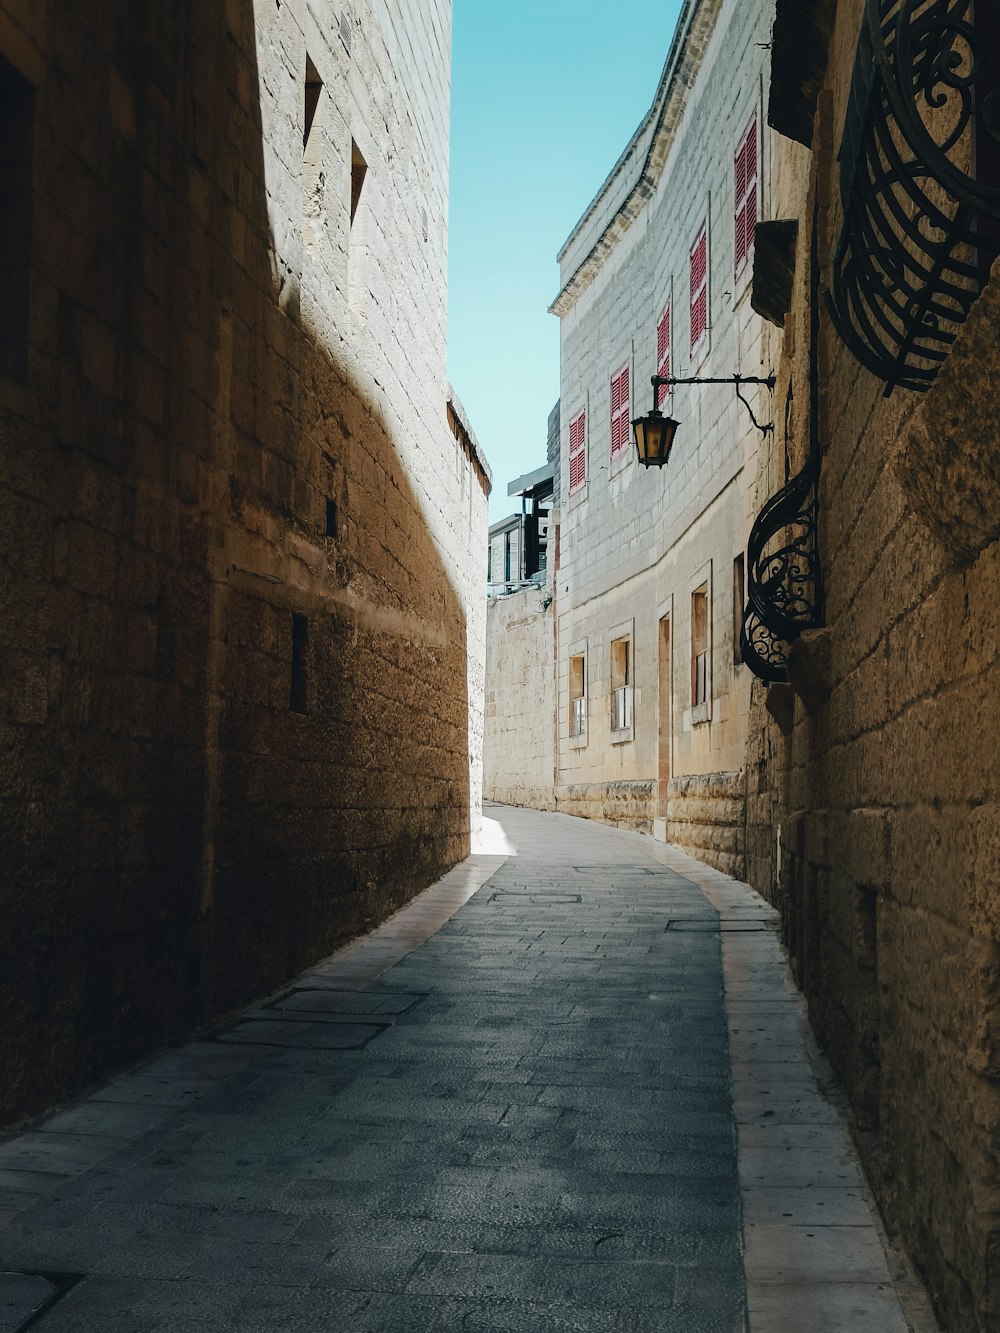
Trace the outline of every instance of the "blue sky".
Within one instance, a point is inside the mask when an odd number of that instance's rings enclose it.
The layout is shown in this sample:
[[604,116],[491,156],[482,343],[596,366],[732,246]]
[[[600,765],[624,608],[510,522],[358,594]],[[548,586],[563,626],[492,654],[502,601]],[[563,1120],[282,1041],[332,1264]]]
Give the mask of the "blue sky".
[[546,311],[558,289],[557,252],[601,184],[651,104],[675,28],[681,0],[571,0],[454,0],[453,33],[449,314],[449,375],[494,471],[491,522],[518,507],[506,494],[507,481],[544,463],[546,419],[559,394],[558,320]]

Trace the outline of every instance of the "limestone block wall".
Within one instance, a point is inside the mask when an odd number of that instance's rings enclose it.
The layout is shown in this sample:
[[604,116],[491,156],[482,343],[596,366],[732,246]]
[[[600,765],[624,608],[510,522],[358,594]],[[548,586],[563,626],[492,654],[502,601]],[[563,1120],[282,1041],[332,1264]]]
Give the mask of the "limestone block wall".
[[10,1120],[221,1011],[268,990],[399,904],[468,851],[472,807],[480,787],[487,475],[476,451],[449,429],[445,373],[450,0],[282,0],[85,5],[0,0],[0,52],[29,90],[31,225],[23,374],[0,377],[0,464],[3,710],[0,719],[0,1012],[0,1119]]
[[[857,363],[823,315],[820,339],[822,393],[818,407],[823,447],[820,542],[827,596],[826,631],[796,648],[793,675],[804,697],[755,686],[747,760],[749,878],[782,909],[786,936],[814,1024],[850,1091],[860,1143],[888,1219],[900,1231],[928,1283],[944,1327],[986,1331],[1000,1326],[1000,1152],[995,1128],[1000,1121],[1000,769],[996,759],[1000,720],[1000,511],[997,460],[999,279],[996,269],[933,388],[925,396],[899,391],[886,400],[880,383]],[[812,154],[794,143],[781,147],[782,215],[800,218],[794,303],[784,331],[779,397],[791,381],[796,392],[787,441],[794,469],[804,456],[807,432],[808,248],[815,191],[819,197],[819,243],[824,287],[843,221],[836,162],[863,5],[854,0],[838,5],[825,87],[818,102]],[[761,503],[784,473],[781,435],[761,468]]]
[[742,876],[745,870],[745,774],[740,771],[732,773],[715,773],[675,778],[669,782],[666,821],[666,839],[689,853],[735,877]]
[[[760,319],[750,305],[751,265],[736,270],[733,155],[752,120],[758,125],[759,215],[770,217],[771,151],[763,83],[773,8],[767,1],[699,0],[684,6],[673,51],[652,109],[560,254],[562,288],[552,308],[561,321],[561,565],[558,575],[558,769],[556,791],[559,807],[680,839],[686,849],[731,873],[744,873],[744,810],[739,776],[744,766],[750,681],[737,649],[742,591],[737,571],[752,520],[759,436],[730,386],[677,386],[667,408],[681,423],[669,463],[661,470],[640,468],[630,436],[625,450],[611,454],[611,378],[623,365],[630,369],[630,418],[652,407],[651,377],[659,368],[657,326],[669,308],[671,373],[691,377],[767,376],[772,369]],[[707,230],[708,336],[692,353],[690,331],[690,254],[703,224]],[[631,724],[625,730],[612,727],[612,642],[630,638]],[[706,699],[694,703],[692,597],[701,588],[707,593]],[[569,659],[586,658],[587,726],[584,738],[570,735]],[[569,489],[569,427],[586,412],[586,482],[571,495]],[[759,418],[769,422],[775,407],[765,390],[747,389]]]
[[487,612],[485,733],[484,750],[484,793],[487,800],[544,810],[553,808],[554,731],[553,662],[554,624],[551,588],[527,589],[509,597],[490,599]]

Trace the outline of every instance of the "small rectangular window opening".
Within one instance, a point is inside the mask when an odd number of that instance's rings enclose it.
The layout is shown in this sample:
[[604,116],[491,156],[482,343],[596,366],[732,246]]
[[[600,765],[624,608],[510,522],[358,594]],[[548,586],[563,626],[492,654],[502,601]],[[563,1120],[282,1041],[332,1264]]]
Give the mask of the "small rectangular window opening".
[[733,660],[735,666],[742,665],[741,636],[745,607],[745,556],[741,553],[735,558],[733,566]]
[[631,641],[627,638],[612,641],[611,649],[612,687],[612,731],[619,731],[627,729],[631,726],[631,688],[632,684],[631,669]]
[[336,502],[332,499],[327,499],[325,509],[326,516],[325,535],[329,538],[336,538],[338,531],[338,518]]
[[570,737],[582,737],[585,733],[585,660],[584,655],[570,656],[569,664]]
[[305,715],[308,711],[307,653],[308,649],[308,618],[294,613],[292,619],[292,657],[291,668],[290,711]]
[[322,81],[313,63],[307,53],[306,60],[306,70],[304,96],[304,120],[303,149],[307,147],[318,107],[323,86]]
[[692,705],[696,707],[706,703],[708,699],[708,589],[706,584],[692,594],[691,619],[691,637]]
[[34,88],[4,57],[0,56],[0,232],[0,376],[15,383],[24,383],[27,377],[30,259],[32,211],[32,165],[35,98]]

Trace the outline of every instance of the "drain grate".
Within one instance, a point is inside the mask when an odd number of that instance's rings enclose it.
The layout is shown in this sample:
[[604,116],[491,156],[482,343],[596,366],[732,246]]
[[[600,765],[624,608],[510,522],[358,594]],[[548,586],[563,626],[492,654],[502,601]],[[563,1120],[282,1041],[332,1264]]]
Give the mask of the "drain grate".
[[508,890],[501,890],[491,895],[487,902],[502,903],[506,901],[516,903],[520,905],[526,904],[534,906],[569,905],[577,905],[582,903],[582,895],[578,894],[556,893],[551,894],[527,893],[522,891]]
[[267,1004],[264,1008],[286,1014],[291,1018],[296,1014],[320,1016],[330,1014],[336,1015],[346,1020],[350,1017],[393,1019],[408,1013],[428,997],[426,993],[356,990],[340,990],[323,987],[298,986],[290,989]]
[[737,921],[725,922],[702,919],[677,919],[669,921],[664,931],[675,933],[743,933],[758,932],[770,929],[766,923],[753,921]]
[[84,1274],[57,1272],[42,1270],[23,1270],[19,1271],[0,1271],[0,1328],[18,1333],[36,1326],[58,1301],[83,1279]]
[[215,1036],[215,1040],[224,1044],[264,1046],[309,1050],[361,1050],[390,1027],[392,1023],[322,1021],[321,1017],[304,1014],[299,1018],[245,1018]]

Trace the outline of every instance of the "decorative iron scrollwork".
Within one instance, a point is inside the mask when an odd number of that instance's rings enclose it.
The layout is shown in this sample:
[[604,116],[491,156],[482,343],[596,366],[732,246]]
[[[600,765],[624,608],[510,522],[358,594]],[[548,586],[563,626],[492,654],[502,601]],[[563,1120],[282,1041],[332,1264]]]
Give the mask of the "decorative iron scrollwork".
[[866,0],[840,154],[844,227],[833,265],[832,289],[827,298],[835,326],[852,353],[886,385],[886,395],[898,386],[920,391],[928,390],[989,274],[989,266],[1000,250],[1000,177],[996,172],[1000,135],[1000,0]]
[[748,543],[748,600],[741,632],[741,650],[743,659],[759,677],[767,681],[784,681],[789,646],[805,630],[819,627],[823,622],[822,579],[817,547],[818,469],[810,464],[790,480],[764,505],[753,526]]
[[[765,682],[786,681],[788,656],[791,644],[803,631],[822,627],[824,620],[824,590],[818,543],[819,482],[821,466],[819,415],[819,381],[820,273],[818,246],[819,199],[814,195],[810,255],[809,450],[803,469],[790,479],[786,452],[785,485],[768,500],[752,525],[747,551],[747,604],[741,629],[741,656],[750,669]],[[784,434],[787,447],[793,388],[789,387],[785,410]]]

